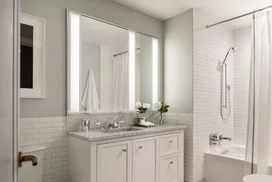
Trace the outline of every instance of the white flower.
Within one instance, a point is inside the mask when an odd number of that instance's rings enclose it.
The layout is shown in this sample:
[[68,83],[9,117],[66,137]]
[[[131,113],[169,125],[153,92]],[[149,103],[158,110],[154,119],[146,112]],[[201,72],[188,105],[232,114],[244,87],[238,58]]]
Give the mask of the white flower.
[[142,106],[141,102],[136,102],[136,109],[137,109],[141,107],[142,107]]
[[157,110],[161,109],[162,105],[161,102],[158,102],[154,104],[153,107],[156,111]]
[[143,108],[149,109],[151,105],[148,103],[143,103],[143,107],[142,105]]

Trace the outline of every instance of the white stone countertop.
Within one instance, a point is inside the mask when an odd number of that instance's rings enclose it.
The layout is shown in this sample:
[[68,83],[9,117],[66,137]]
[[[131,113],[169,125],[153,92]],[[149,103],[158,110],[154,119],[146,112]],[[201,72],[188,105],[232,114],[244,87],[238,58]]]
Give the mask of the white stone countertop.
[[144,128],[146,127],[131,126],[132,128],[136,128],[141,130],[125,131],[108,132],[104,132],[97,130],[90,130],[87,132],[82,131],[68,132],[68,135],[71,136],[88,141],[93,142],[91,141],[96,141],[113,139],[118,138],[135,136],[151,134],[157,133],[168,132],[174,131],[183,130],[187,127],[183,125],[174,125],[167,124],[163,125],[157,125],[154,127]]

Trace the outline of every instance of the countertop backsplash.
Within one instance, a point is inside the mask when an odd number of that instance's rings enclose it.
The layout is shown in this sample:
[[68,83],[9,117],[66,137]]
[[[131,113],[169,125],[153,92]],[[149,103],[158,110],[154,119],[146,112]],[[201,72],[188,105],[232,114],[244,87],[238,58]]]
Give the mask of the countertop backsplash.
[[81,125],[82,120],[86,120],[88,119],[91,121],[90,126],[90,130],[97,129],[100,127],[95,123],[103,123],[101,124],[106,125],[110,122],[124,121],[126,123],[122,123],[122,126],[129,126],[134,124],[137,123],[139,117],[146,117],[146,121],[151,121],[149,122],[157,123],[160,117],[159,112],[155,111],[149,111],[145,113],[138,113],[134,112],[128,113],[97,113],[86,115],[88,114],[75,115],[71,115],[67,116],[67,131],[77,131],[82,130]]

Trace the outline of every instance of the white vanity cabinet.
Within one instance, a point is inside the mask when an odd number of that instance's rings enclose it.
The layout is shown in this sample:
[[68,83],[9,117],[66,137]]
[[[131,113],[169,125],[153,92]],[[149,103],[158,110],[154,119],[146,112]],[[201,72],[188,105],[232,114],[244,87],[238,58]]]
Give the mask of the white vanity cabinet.
[[119,142],[106,144],[102,144],[97,146],[97,182],[112,182],[114,181],[119,182],[131,182],[131,177],[132,161],[131,163],[132,155],[132,142],[130,141],[126,141],[122,142]]
[[139,135],[131,137],[126,137],[107,140],[87,141],[73,136],[69,136],[69,176],[70,182],[183,182],[184,178],[184,161],[183,157],[184,143],[183,139],[184,137],[183,130],[178,131],[158,133],[146,135]]
[[133,182],[158,182],[158,175],[157,177],[158,171],[158,154],[157,150],[158,144],[157,138],[153,137],[148,138],[140,139],[133,140]]

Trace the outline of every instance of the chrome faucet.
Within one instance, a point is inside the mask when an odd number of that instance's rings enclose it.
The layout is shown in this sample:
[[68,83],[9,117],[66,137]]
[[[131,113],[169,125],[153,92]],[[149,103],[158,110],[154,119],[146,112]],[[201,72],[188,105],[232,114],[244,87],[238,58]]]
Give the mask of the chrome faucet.
[[223,135],[219,135],[219,139],[218,144],[220,146],[222,141],[226,140],[231,141],[233,140],[229,137],[224,137]]
[[108,129],[112,129],[121,128],[121,123],[124,123],[124,121],[118,121],[116,122],[110,122],[108,126]]
[[125,122],[123,121],[119,121],[115,122],[110,122],[107,127],[101,123],[97,123],[95,124],[100,126],[99,130],[109,130],[114,129],[121,128],[121,124]]
[[110,122],[108,126],[108,129],[111,129],[118,128],[118,124],[115,122]]
[[226,140],[230,141],[233,140],[229,137],[224,137],[223,135],[219,135],[215,133],[214,134],[210,134],[210,139],[209,137],[210,145],[216,145],[220,146],[222,141]]

